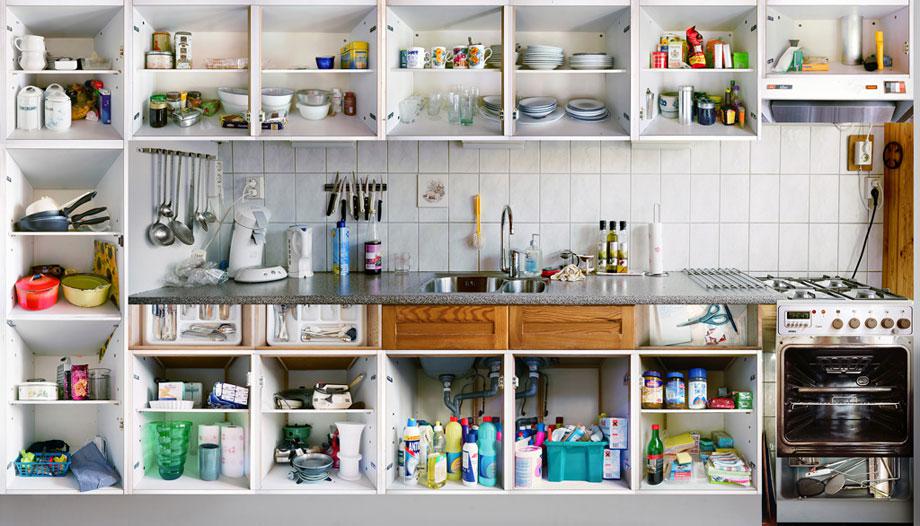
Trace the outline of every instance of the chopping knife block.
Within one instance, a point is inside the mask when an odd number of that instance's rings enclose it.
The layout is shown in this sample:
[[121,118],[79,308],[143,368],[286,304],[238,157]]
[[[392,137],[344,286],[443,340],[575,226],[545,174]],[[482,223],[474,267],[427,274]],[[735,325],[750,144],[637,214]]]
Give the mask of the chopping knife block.
[[909,298],[913,297],[913,136],[912,123],[886,123],[884,128],[885,146],[885,154],[883,160],[885,166],[883,186],[884,216],[883,266],[882,285],[895,293]]

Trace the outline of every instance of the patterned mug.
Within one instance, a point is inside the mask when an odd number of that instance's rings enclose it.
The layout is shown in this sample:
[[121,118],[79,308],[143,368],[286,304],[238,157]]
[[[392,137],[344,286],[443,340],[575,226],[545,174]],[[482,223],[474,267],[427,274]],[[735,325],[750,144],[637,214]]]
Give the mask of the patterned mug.
[[474,69],[482,69],[485,67],[487,60],[492,56],[492,51],[490,47],[487,47],[481,44],[475,44],[468,47],[467,56],[467,63],[469,68]]
[[454,69],[467,69],[468,67],[467,56],[468,58],[468,46],[464,45],[453,46],[452,55],[452,61]]
[[451,60],[452,56],[448,51],[446,47],[440,46],[435,46],[430,49],[430,67],[434,69],[442,69],[446,68],[447,63]]

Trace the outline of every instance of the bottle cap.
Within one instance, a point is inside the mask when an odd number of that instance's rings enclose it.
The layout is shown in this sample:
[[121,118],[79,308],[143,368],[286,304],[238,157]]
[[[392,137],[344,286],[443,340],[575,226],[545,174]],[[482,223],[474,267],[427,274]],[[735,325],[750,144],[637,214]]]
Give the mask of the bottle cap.
[[652,430],[654,431],[658,431],[660,428],[658,424],[653,424],[652,426]]
[[413,427],[417,425],[416,420],[412,418],[408,418],[407,423],[407,427]]
[[483,418],[483,422],[492,422],[492,417],[490,416],[484,416]]
[[469,426],[469,422],[468,418],[465,417],[461,419],[460,422],[462,426]]
[[496,425],[500,423],[500,417],[496,416],[492,416],[494,417],[491,417],[491,421]]
[[627,221],[620,221],[619,226],[620,224],[620,230],[626,230]]
[[600,220],[599,225],[599,229],[601,230],[605,230],[606,228],[606,224],[607,224],[605,220]]
[[693,368],[689,370],[689,378],[706,378],[707,376],[706,370],[702,368]]
[[458,422],[458,418],[454,416],[451,416],[449,419],[450,422]]

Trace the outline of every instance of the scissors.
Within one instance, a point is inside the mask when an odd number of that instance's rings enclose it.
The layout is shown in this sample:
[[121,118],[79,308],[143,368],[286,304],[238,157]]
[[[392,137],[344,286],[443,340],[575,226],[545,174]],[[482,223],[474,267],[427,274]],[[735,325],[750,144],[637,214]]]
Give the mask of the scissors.
[[[687,326],[701,323],[715,326],[728,324],[730,323],[733,329],[737,332],[737,327],[730,310],[727,305],[710,304],[703,315],[680,324],[677,326]],[[724,314],[722,311],[724,308]]]

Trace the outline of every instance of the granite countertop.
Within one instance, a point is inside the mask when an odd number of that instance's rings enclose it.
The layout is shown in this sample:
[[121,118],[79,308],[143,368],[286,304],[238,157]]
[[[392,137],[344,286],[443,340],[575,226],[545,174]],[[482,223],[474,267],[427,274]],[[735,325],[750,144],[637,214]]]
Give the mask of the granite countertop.
[[672,272],[664,277],[628,276],[590,276],[584,281],[570,283],[550,281],[544,293],[503,294],[499,293],[422,293],[422,287],[429,279],[447,274],[430,272],[384,273],[376,276],[355,273],[344,277],[324,272],[305,279],[287,279],[263,284],[242,284],[231,281],[219,286],[187,288],[161,288],[129,295],[129,304],[171,303],[175,304],[430,304],[584,305],[683,304],[725,303],[730,304],[775,304],[781,296],[771,290],[711,291],[698,285],[682,272]]

